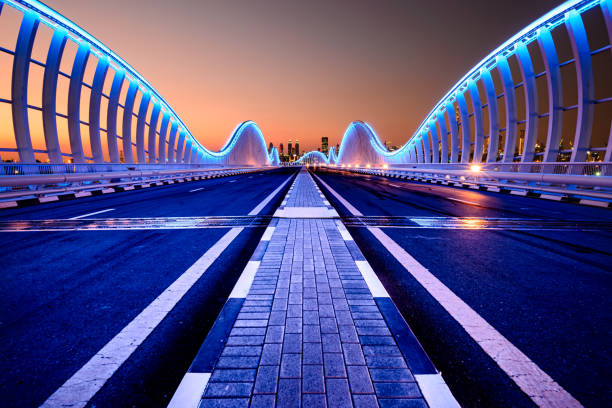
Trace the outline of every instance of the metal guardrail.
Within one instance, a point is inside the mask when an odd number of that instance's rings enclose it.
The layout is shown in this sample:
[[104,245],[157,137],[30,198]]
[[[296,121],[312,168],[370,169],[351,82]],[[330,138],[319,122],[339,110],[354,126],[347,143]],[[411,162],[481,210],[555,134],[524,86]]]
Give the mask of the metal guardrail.
[[59,174],[101,173],[107,172],[139,171],[185,169],[202,169],[219,168],[219,165],[207,164],[187,164],[183,163],[169,164],[125,164],[103,163],[71,164],[73,163],[61,164],[37,163],[20,163],[4,163],[0,164],[0,176],[50,175]]
[[394,165],[393,168],[399,168],[425,170],[472,170],[472,167],[477,166],[480,171],[493,172],[501,172],[539,174],[573,175],[598,176],[612,176],[612,163],[606,162],[580,162],[576,163],[564,162],[556,162],[550,163],[536,162],[518,163],[504,163],[470,164],[450,163],[442,164],[438,163],[426,164]]

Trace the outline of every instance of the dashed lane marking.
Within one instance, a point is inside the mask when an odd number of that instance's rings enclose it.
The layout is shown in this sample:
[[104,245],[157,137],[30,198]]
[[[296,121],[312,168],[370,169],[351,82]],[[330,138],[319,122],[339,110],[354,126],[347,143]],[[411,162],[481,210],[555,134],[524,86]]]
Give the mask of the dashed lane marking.
[[199,191],[204,190],[204,187],[199,188],[193,189],[189,191],[191,193]]
[[72,220],[75,220],[84,218],[90,216],[99,214],[104,213],[115,210],[114,208],[110,208],[108,209],[102,210],[85,214],[78,216],[76,216],[68,219]]

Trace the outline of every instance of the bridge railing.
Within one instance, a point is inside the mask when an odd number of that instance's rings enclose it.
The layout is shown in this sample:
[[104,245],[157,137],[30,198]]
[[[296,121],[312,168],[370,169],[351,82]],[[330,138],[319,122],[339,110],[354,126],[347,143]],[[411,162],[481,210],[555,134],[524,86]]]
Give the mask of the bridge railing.
[[612,163],[594,162],[582,162],[578,163],[566,162],[545,163],[543,162],[517,162],[515,163],[493,163],[471,164],[452,163],[444,164],[424,164],[394,165],[395,168],[409,168],[426,170],[431,169],[466,170],[472,170],[474,167],[481,171],[495,172],[523,173],[580,175],[599,176],[612,176]]

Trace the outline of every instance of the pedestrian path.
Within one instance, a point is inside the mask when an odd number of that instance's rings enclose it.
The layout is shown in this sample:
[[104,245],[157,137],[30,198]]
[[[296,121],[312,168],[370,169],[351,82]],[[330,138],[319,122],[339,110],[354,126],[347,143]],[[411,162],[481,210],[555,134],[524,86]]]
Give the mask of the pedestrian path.
[[[276,215],[281,214],[266,231],[259,246],[233,291],[238,303],[228,301],[190,370],[205,373],[206,385],[198,401],[200,407],[397,407],[457,406],[455,401],[341,221],[328,215],[335,212],[321,193],[309,173],[303,169],[298,175]],[[318,218],[312,216],[314,208],[326,216]],[[283,216],[290,209],[298,209],[291,217]]]

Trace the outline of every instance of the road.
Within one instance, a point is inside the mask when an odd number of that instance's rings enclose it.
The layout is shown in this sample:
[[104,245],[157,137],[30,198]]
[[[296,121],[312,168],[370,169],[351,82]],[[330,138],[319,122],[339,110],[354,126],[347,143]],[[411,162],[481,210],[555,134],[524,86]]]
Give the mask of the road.
[[[387,235],[411,255],[575,398],[586,406],[612,406],[612,393],[608,385],[612,375],[612,357],[609,352],[612,302],[612,234],[608,227],[598,231],[486,229],[468,229],[430,228],[382,228]],[[348,228],[369,261],[462,406],[534,406],[532,402],[451,316],[377,240],[365,227]],[[530,198],[347,173],[318,171],[317,175],[365,216],[516,218],[540,219],[549,222],[566,222],[576,220],[592,220],[595,224],[612,221],[612,211]],[[328,190],[321,186],[327,197],[343,216],[352,215]]]
[[[165,290],[226,233],[230,228],[180,229],[151,229],[141,230],[0,232],[0,256],[3,268],[0,302],[0,403],[3,407],[27,407],[40,405]],[[227,248],[119,369],[89,403],[93,406],[166,406],[202,343],[209,329],[260,238],[265,228],[245,228]],[[178,184],[2,211],[1,220],[49,220],[74,218],[189,217],[246,215],[296,172],[290,169]],[[279,204],[289,183],[261,210],[260,215],[271,214]]]

